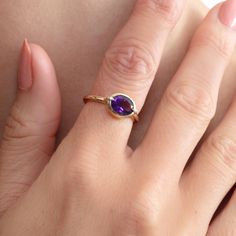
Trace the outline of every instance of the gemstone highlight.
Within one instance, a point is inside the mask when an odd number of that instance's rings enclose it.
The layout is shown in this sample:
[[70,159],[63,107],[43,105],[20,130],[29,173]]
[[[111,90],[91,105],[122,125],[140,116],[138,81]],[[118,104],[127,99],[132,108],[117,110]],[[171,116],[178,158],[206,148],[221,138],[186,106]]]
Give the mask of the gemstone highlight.
[[132,114],[133,114],[134,110],[134,102],[128,97],[124,95],[116,95],[111,97],[111,101],[110,104],[112,111],[121,116],[128,116]]

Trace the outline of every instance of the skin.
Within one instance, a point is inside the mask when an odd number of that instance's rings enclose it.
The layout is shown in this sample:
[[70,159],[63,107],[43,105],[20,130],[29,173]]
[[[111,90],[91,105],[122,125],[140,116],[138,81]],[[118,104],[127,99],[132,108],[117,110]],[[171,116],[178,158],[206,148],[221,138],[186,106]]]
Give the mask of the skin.
[[[86,1],[87,4],[70,1],[65,5],[63,0],[57,1],[52,0],[50,2],[42,0],[39,5],[31,1],[26,2],[30,10],[25,15],[25,3],[18,2],[13,9],[10,1],[1,1],[0,28],[2,35],[0,47],[1,51],[0,60],[2,66],[0,77],[0,134],[2,134],[4,128],[4,124],[15,96],[16,86],[16,75],[19,51],[23,40],[26,36],[31,42],[37,43],[45,48],[54,62],[57,73],[58,80],[62,97],[62,120],[58,135],[58,144],[73,125],[77,117],[83,106],[82,97],[88,93],[100,66],[105,52],[114,38],[126,21],[132,11],[135,1],[129,1],[123,0],[111,2],[111,1],[94,2],[93,0]],[[207,8],[199,1],[189,1],[180,20],[168,39],[160,67],[147,101],[147,105],[141,114],[141,121],[134,128],[130,141],[130,145],[135,148],[141,140],[148,126],[155,109],[155,105],[159,102],[168,82],[175,73],[188,47],[189,42],[195,30],[207,12]],[[221,90],[218,109],[211,131],[223,116],[233,96],[236,84],[234,79],[235,69],[235,64],[233,60],[225,74]],[[55,12],[48,14],[46,9],[53,8]],[[52,22],[55,27],[44,27]],[[38,15],[37,19],[32,20],[32,15]],[[66,9],[65,13],[61,13],[62,9]],[[95,15],[99,18],[99,23],[97,22]],[[19,28],[20,26],[21,30],[13,30]],[[84,14],[77,14],[81,11]],[[99,47],[96,46],[99,40]],[[11,30],[8,29],[10,24]],[[92,27],[96,23],[96,27]]]
[[[143,106],[146,95],[159,67],[158,77],[164,78],[154,83],[147,104],[156,99],[160,104],[154,114],[154,108],[150,106],[144,109],[146,116],[141,116],[142,121],[134,131],[130,142],[132,147],[138,147],[133,151],[126,145],[132,128],[131,119],[117,120],[105,112],[101,112],[101,105],[90,103],[83,108],[74,126],[53,155],[53,149],[60,113],[60,98],[53,66],[44,51],[36,45],[31,44],[33,71],[33,86],[26,91],[18,90],[17,97],[6,125],[1,146],[1,166],[0,185],[2,189],[1,204],[0,233],[7,235],[51,235],[204,235],[221,235],[223,223],[225,236],[234,230],[233,224],[226,225],[227,220],[231,215],[234,196],[225,210],[208,229],[211,218],[223,198],[235,182],[235,129],[234,116],[236,108],[234,102],[220,125],[214,131],[200,149],[190,167],[181,175],[186,163],[208,126],[215,113],[218,92],[221,80],[234,48],[235,33],[218,21],[219,5],[210,13],[201,25],[194,37],[184,60],[179,68],[178,64],[189,42],[190,32],[183,35],[186,19],[195,12],[196,19],[189,29],[193,29],[198,23],[202,16],[191,4],[168,41],[169,32],[180,17],[183,1],[170,1],[169,5],[162,8],[159,2],[155,11],[147,5],[155,2],[139,0],[134,12],[128,23],[119,34],[107,53],[102,67],[92,87],[92,93],[104,95],[119,91],[130,94],[137,103],[139,112]],[[83,88],[85,93],[89,93],[93,78],[98,71],[98,66],[110,38],[95,56],[93,49],[97,43],[91,35],[92,45],[77,33],[74,34],[90,48],[91,58],[87,58],[88,48],[74,45],[75,37],[62,38],[65,45],[62,51],[58,50],[59,43],[54,41],[48,42],[48,34],[40,32],[40,36],[33,32],[34,37],[45,37],[45,44],[55,59],[55,66],[59,65],[59,81],[64,103],[62,125],[58,141],[60,141],[72,124],[77,114],[73,115],[71,107],[78,105],[78,88]],[[114,62],[114,49],[125,49],[124,45],[142,43],[147,37],[146,46],[152,48],[154,62],[147,56],[148,67],[144,73],[133,64],[123,68]],[[219,109],[215,120],[212,124],[211,129],[218,123],[231,100],[234,88],[232,78],[234,61],[232,61],[225,75],[229,80],[223,82]],[[14,78],[13,61],[11,66],[3,71],[2,77],[7,78]],[[7,34],[7,45],[17,45],[18,36]],[[67,67],[66,60],[76,59],[81,67]],[[15,13],[18,17],[12,17],[9,22],[19,22],[28,15]],[[14,80],[1,81],[9,93]],[[14,52],[10,53],[3,44],[2,49],[8,51],[5,55],[4,60],[12,59]],[[174,78],[160,101],[161,96],[168,81],[174,74]],[[129,3],[126,13],[122,10],[122,19],[130,13],[133,4]],[[77,81],[76,69],[82,78],[86,71],[86,86],[83,80]],[[50,32],[57,40],[60,27],[56,27]],[[141,144],[140,142],[153,114],[153,120]],[[180,38],[185,44],[173,48],[174,42]],[[7,113],[11,99],[3,107],[2,115]],[[199,74],[197,69],[206,65],[207,70]],[[197,75],[197,80],[185,80],[191,77],[191,72]],[[77,52],[82,48],[83,57],[77,59]],[[105,23],[95,29],[104,32]],[[62,13],[64,29],[69,31]],[[161,52],[167,44],[160,66]],[[119,79],[124,78],[128,86],[124,86]],[[10,10],[8,3],[2,3],[4,8]],[[176,59],[171,67],[166,62]],[[75,90],[74,100],[68,96]],[[43,28],[47,30],[47,24],[41,22]],[[149,30],[150,21],[155,30]],[[127,40],[138,37],[137,42]],[[93,30],[95,37],[102,37]],[[70,118],[66,117],[66,111],[70,112]],[[117,26],[117,31],[122,24],[121,20]],[[183,96],[178,96],[176,87]],[[126,0],[116,4],[127,4]],[[40,25],[35,18],[34,24]],[[47,9],[51,6],[41,5]],[[24,5],[19,3],[18,9]],[[28,26],[21,23],[22,28]],[[211,39],[206,32],[211,33]],[[158,86],[158,96],[155,92]],[[65,80],[63,76],[72,80]],[[77,17],[75,13],[70,15]],[[91,63],[97,66],[91,67]]]

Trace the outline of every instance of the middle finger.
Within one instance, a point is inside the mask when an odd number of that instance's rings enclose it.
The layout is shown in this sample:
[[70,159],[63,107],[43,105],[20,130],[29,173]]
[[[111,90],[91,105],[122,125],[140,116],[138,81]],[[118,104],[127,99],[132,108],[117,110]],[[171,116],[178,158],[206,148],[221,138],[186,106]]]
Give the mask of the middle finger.
[[[225,22],[220,13],[225,9],[220,4],[211,11],[197,31],[193,39],[188,52],[182,64],[174,78],[167,89],[155,115],[154,119],[142,144],[138,151],[144,151],[154,162],[158,164],[162,171],[166,171],[173,174],[178,178],[182,173],[184,167],[187,161],[206,129],[215,113],[220,84],[226,67],[233,51],[235,43],[235,33],[231,28],[236,27],[232,24],[234,19],[229,22]],[[236,0],[230,0],[226,2],[235,1]]]

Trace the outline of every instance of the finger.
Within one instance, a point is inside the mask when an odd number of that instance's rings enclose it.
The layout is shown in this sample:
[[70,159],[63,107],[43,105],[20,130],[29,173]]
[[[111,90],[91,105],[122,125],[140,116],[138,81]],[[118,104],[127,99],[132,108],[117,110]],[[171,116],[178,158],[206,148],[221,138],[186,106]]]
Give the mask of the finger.
[[[235,119],[236,109],[236,97],[229,110],[219,126],[217,128],[209,137],[202,146],[191,165],[186,170],[181,181],[183,192],[188,192],[191,197],[191,204],[197,208],[199,212],[204,212],[204,216],[209,220],[216,209],[228,191],[229,191],[236,181],[236,123]],[[206,206],[209,211],[205,212]]]
[[230,200],[223,211],[217,217],[212,223],[209,228],[207,235],[208,236],[228,235],[236,235],[236,192],[234,192],[234,193]]
[[[155,75],[166,40],[169,33],[179,18],[183,4],[183,0],[138,0],[133,13],[128,22],[118,35],[107,52],[100,72],[96,80],[91,93],[103,96],[108,96],[117,93],[125,93],[136,101],[138,112],[142,107]],[[107,147],[113,148],[126,147],[128,138],[133,124],[132,119],[116,119],[111,116],[101,104],[89,103],[84,107],[76,126],[75,137],[78,137],[78,131],[83,132],[86,128],[86,137],[83,136],[84,143],[98,143]]]
[[60,116],[60,99],[59,90],[54,69],[52,63],[43,49],[36,45],[30,44],[25,40],[22,50],[18,79],[18,89],[17,96],[10,113],[5,126],[5,130],[1,144],[0,149],[0,212],[2,211],[26,190],[37,177],[49,160],[54,148],[55,136],[59,124]]
[[219,4],[208,15],[199,28],[194,36],[187,54],[179,69],[168,87],[153,119],[153,121],[138,152],[145,152],[145,162],[149,156],[149,162],[161,169],[162,173],[171,173],[177,181],[180,176],[187,161],[206,129],[215,112],[218,94],[220,85],[224,72],[234,48],[235,40],[235,34],[232,29],[225,24],[219,16],[220,6]]

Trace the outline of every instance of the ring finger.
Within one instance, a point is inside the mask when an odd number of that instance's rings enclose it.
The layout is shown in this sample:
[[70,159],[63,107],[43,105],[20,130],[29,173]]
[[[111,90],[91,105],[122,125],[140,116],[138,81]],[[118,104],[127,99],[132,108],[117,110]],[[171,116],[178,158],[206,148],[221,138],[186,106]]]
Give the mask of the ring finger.
[[[101,69],[92,90],[92,94],[98,95],[106,97],[115,93],[123,93],[133,98],[136,103],[138,113],[144,104],[145,99],[156,73],[164,46],[168,35],[178,19],[182,9],[184,0],[138,0],[133,13],[128,22],[118,35],[107,52]],[[126,119],[118,120],[109,115],[100,104],[88,103],[81,112],[79,120],[76,124],[75,133],[75,137],[78,137],[77,132],[82,132],[86,128],[86,136],[83,134],[83,140],[87,140],[82,144],[98,142],[105,147],[109,146],[112,151],[114,145],[118,148],[122,149],[126,146],[133,123],[131,119]]]

